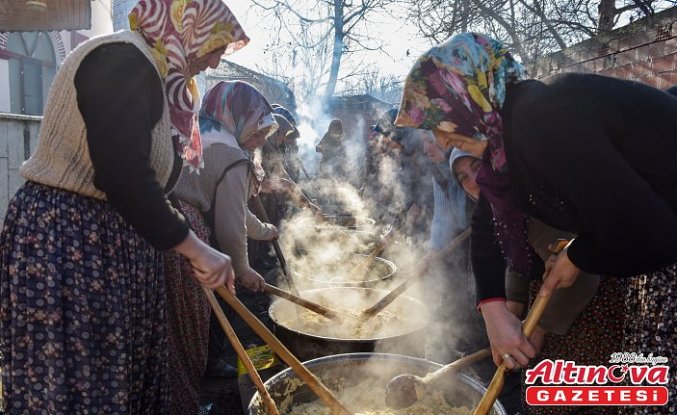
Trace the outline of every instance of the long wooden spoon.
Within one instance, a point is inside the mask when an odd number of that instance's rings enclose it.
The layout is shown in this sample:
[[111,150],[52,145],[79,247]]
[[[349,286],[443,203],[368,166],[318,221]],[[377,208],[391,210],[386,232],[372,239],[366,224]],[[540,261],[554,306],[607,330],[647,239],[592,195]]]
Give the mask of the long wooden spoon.
[[[472,415],[487,415],[496,400],[502,389],[504,384],[506,367],[503,362],[497,369],[487,390]],[[541,297],[539,294],[536,298],[523,324],[523,333],[527,338],[532,334],[546,307],[551,297]],[[551,246],[550,251],[554,254],[558,254],[565,248],[569,241],[560,238]]]
[[387,406],[394,409],[401,409],[406,408],[414,404],[424,396],[431,387],[435,387],[445,379],[470,365],[487,357],[491,356],[491,348],[485,348],[446,365],[436,371],[429,374],[422,378],[409,374],[405,374],[399,375],[390,380],[386,387],[385,401]]
[[[472,415],[487,415],[493,406],[504,385],[505,377],[505,372],[507,368],[503,362],[497,369],[486,391]],[[532,334],[548,302],[550,297],[545,298],[539,296],[534,302],[523,325],[524,336],[528,337]]]
[[371,307],[362,312],[363,318],[370,318],[376,315],[396,299],[400,295],[416,282],[423,278],[431,265],[453,252],[458,246],[470,236],[470,227],[460,234],[445,247],[441,251],[427,254],[423,258],[420,262],[420,266],[417,275],[407,279]]
[[390,232],[391,234],[392,230],[386,234],[382,236],[376,244],[375,248],[371,251],[369,255],[363,259],[355,266],[350,270],[348,274],[351,275],[358,273],[361,275],[365,273],[369,268],[376,257],[382,253],[385,249],[390,241],[391,237]]
[[246,368],[251,379],[266,405],[268,409],[269,414],[274,415],[279,415],[275,402],[268,392],[253,363],[226,317],[212,290],[204,287],[203,288],[211,307],[215,314],[221,326],[240,359]]
[[289,293],[276,287],[266,283],[264,290],[266,292],[277,296],[283,298],[308,309],[331,320],[335,321],[340,319],[339,314],[335,311],[321,305],[302,298]]
[[352,415],[352,413],[339,402],[332,392],[293,355],[240,301],[222,285],[216,291],[240,316],[267,345],[284,361],[327,406],[338,415]]
[[[299,293],[294,282],[293,277],[290,272],[288,268],[286,260],[283,254],[277,239],[273,239],[271,242],[275,251],[277,257],[284,276],[288,285],[290,290],[294,295],[299,296]],[[261,217],[264,221],[269,223],[269,218],[265,209],[258,195],[253,197],[256,209]]]

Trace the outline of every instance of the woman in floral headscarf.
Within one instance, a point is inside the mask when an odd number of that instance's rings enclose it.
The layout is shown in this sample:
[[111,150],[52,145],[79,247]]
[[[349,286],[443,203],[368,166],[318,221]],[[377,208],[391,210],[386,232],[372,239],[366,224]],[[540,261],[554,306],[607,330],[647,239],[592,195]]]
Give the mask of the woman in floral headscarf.
[[[259,240],[269,240],[277,237],[277,229],[273,225],[261,223],[247,208],[247,200],[257,187],[257,166],[254,159],[254,151],[262,146],[267,136],[277,129],[270,105],[257,89],[243,81],[218,82],[205,94],[200,112],[200,125],[204,148],[205,166],[199,175],[183,173],[174,192],[181,210],[190,221],[192,228],[206,241],[211,240],[213,245],[231,257],[236,280],[250,291],[262,291],[266,282],[249,264],[247,253],[247,236]],[[200,381],[207,363],[210,307],[200,287],[192,281],[190,267],[186,260],[175,254],[166,259],[170,330],[169,336],[170,344],[171,414],[193,414],[197,412]]]
[[197,93],[191,78],[209,65],[214,66],[224,52],[236,50],[248,41],[229,9],[220,0],[141,0],[129,15],[133,30],[93,38],[73,50],[63,63],[51,87],[35,153],[20,169],[27,182],[18,190],[9,207],[0,239],[0,324],[5,413],[90,413],[167,414],[167,357],[163,251],[171,249],[189,259],[199,284],[210,288],[226,284],[234,292],[231,259],[200,240],[166,198],[176,182],[183,162],[196,169],[201,166],[201,147],[196,122]]
[[[621,350],[673,357],[677,346],[674,293],[677,288],[677,167],[673,160],[677,147],[673,132],[677,130],[677,102],[667,94],[643,84],[590,74],[563,74],[540,81],[524,79],[524,70],[499,42],[481,35],[463,34],[451,38],[420,56],[407,78],[397,125],[433,130],[440,145],[457,147],[484,158],[477,179],[482,196],[473,221],[472,245],[479,300],[497,364],[504,360],[508,366],[525,365],[535,350],[520,332],[520,321],[505,308],[504,282],[495,277],[502,274],[495,258],[502,253],[512,268],[539,278],[545,270],[526,243],[526,220],[528,214],[552,226],[578,235],[550,266],[540,295],[547,296],[557,287],[569,286],[581,270],[619,277],[640,276],[629,279],[631,304],[637,304],[638,318],[629,318],[625,333],[626,345]],[[672,372],[670,409],[661,408],[662,414],[676,411],[677,393]]]

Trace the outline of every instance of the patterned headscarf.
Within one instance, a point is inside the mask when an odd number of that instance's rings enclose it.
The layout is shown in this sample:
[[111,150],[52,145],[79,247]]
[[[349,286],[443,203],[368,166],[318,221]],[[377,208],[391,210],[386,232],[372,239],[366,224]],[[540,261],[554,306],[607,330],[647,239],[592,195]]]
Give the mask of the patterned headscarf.
[[270,133],[276,130],[278,126],[273,117],[271,106],[262,94],[254,87],[246,82],[238,81],[220,81],[205,94],[200,112],[200,122],[203,129],[211,130],[214,125],[218,125],[218,130],[224,129],[236,139],[237,143],[241,145],[250,133],[272,126]]
[[506,85],[513,84],[525,78],[526,72],[523,66],[515,60],[504,46],[495,40],[480,34],[467,33],[454,36],[423,54],[414,65],[405,82],[401,106],[395,125],[457,133],[479,140],[488,141],[488,150],[485,154],[477,180],[483,195],[489,202],[493,212],[497,236],[509,264],[519,272],[529,273],[534,255],[526,240],[526,225],[527,217],[517,202],[511,186],[503,140],[503,125],[500,112],[505,100]]
[[278,133],[282,134],[285,138],[290,135],[296,131],[294,127],[285,116],[276,113],[272,115],[279,126]]
[[291,113],[291,112],[284,107],[278,104],[272,104],[273,112],[280,115],[284,116],[289,122],[293,127],[296,127],[296,120]]
[[198,90],[195,81],[189,77],[189,63],[222,47],[227,46],[225,54],[233,53],[247,44],[249,39],[228,7],[220,0],[140,0],[129,14],[130,30],[140,32],[150,47],[164,83],[172,124],[175,130],[175,141],[179,154],[194,171],[202,167],[202,149],[197,121],[197,109],[200,103]]

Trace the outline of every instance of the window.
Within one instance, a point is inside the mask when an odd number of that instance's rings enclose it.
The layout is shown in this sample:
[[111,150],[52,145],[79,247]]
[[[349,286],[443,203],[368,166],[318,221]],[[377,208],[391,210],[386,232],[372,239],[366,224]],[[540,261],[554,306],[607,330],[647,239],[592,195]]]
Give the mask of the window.
[[10,93],[11,112],[16,113],[35,115],[42,115],[43,107],[49,87],[56,73],[56,58],[53,46],[48,34],[44,32],[15,32],[9,34],[6,46],[10,56],[9,61]]

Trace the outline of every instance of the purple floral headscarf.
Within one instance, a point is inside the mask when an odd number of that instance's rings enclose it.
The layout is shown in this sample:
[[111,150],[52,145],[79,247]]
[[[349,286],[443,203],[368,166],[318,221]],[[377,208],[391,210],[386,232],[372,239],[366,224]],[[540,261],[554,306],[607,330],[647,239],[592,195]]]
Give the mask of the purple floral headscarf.
[[[523,66],[515,60],[504,46],[496,40],[480,34],[466,33],[452,37],[423,54],[414,65],[406,80],[400,109],[395,124],[401,126],[458,133],[481,141],[489,141],[477,179],[482,193],[490,203],[494,217],[495,231],[504,254],[510,265],[519,272],[527,274],[530,269],[534,253],[527,243],[526,230],[527,217],[516,200],[510,181],[503,139],[503,124],[500,112],[505,100],[506,85],[513,84],[525,78],[526,72]],[[451,147],[451,143],[439,143],[447,148]]]

